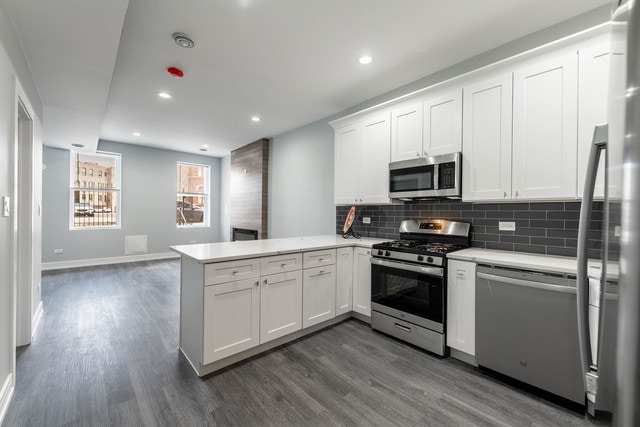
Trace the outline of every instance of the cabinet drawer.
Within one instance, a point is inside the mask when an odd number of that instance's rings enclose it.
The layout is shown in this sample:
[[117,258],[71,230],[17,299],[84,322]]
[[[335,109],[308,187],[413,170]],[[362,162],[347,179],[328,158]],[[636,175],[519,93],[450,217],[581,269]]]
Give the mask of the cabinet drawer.
[[244,279],[258,278],[260,275],[260,261],[259,257],[254,259],[249,259],[207,264],[205,266],[205,271],[204,282],[206,286]]
[[324,250],[308,252],[303,253],[303,267],[304,269],[328,265],[335,264],[336,254],[336,249],[330,249],[328,250]]
[[281,255],[261,258],[261,275],[266,275],[279,273],[298,270],[302,269],[302,255],[299,253],[293,253],[291,254]]

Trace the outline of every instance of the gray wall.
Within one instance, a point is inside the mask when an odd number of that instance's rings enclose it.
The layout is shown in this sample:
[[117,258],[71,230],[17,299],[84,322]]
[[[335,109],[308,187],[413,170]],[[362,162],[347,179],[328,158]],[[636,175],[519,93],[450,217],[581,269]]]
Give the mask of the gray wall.
[[[14,109],[15,105],[14,94],[14,78],[17,77],[33,110],[34,156],[35,169],[40,166],[38,161],[41,157],[42,137],[42,103],[39,97],[6,9],[4,2],[0,0],[0,196],[12,196],[12,214],[8,217],[0,216],[0,393],[0,408],[1,412],[11,389],[15,383],[15,343],[13,339],[16,325],[16,317],[13,309],[14,293],[12,278],[12,272],[15,267],[15,262],[12,258],[12,249],[16,199],[13,196],[13,181]],[[31,253],[39,253],[41,221],[37,216],[34,221],[32,242],[25,235],[17,235],[21,245],[32,243]],[[32,188],[34,205],[40,205],[41,183],[37,179]],[[39,283],[39,256],[33,255],[34,271],[33,281]],[[33,300],[39,302],[41,297],[38,291],[34,290]],[[35,170],[33,175],[39,177],[39,171]],[[9,387],[1,389],[6,383]]]
[[[106,141],[99,141],[98,150],[122,154],[121,228],[106,230],[69,230],[69,151],[46,147],[43,155],[46,168],[43,172],[44,181],[43,220],[43,259],[44,263],[120,257],[125,256],[125,235],[147,235],[148,254],[162,254],[170,252],[169,246],[181,244],[212,242],[218,241],[220,236],[220,159],[216,158]],[[211,219],[209,227],[180,228],[176,226],[175,194],[176,184],[176,165],[178,161],[209,165],[211,178]],[[64,254],[54,255],[55,248],[64,249]]]
[[333,202],[333,165],[334,161],[333,132],[325,120],[292,131],[272,139],[270,146],[269,187],[269,224],[268,235],[272,238],[311,235],[334,234],[335,210]]
[[269,236],[273,238],[320,234],[333,234],[336,230],[336,214],[333,196],[334,140],[333,130],[328,123],[333,120],[432,85],[509,57],[533,48],[605,22],[609,20],[610,6],[604,6],[565,22],[551,27],[514,41],[411,83],[349,108],[337,114],[272,138],[270,159],[269,211]]

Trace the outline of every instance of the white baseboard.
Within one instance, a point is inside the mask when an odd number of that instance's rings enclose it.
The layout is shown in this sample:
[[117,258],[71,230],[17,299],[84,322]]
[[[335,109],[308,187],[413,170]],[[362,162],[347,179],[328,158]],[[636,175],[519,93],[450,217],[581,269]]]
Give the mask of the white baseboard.
[[43,314],[43,303],[44,302],[40,301],[35,314],[34,315],[32,320],[31,341],[32,342],[33,342],[33,338],[36,332],[36,330],[39,324]]
[[0,391],[0,425],[2,424],[10,403],[15,389],[13,382],[13,375],[9,374],[5,380]]
[[179,258],[179,254],[172,252],[166,253],[143,254],[135,255],[130,255],[119,257],[115,257],[91,259],[76,260],[56,262],[42,263],[42,271],[83,267],[103,265],[123,263],[156,260],[175,258]]

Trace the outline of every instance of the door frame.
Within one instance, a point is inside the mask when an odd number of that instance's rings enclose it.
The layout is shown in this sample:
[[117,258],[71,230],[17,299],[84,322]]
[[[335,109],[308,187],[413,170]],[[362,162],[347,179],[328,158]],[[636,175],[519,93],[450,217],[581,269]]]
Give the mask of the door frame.
[[[13,129],[13,152],[12,158],[13,168],[11,176],[12,198],[11,208],[12,238],[11,244],[12,262],[11,280],[13,292],[13,315],[14,342],[12,348],[30,344],[32,339],[36,310],[33,310],[34,292],[34,282],[33,235],[35,226],[34,203],[34,111],[17,77],[14,76]],[[42,309],[39,305],[37,312],[39,317]],[[13,371],[15,375],[15,357]]]

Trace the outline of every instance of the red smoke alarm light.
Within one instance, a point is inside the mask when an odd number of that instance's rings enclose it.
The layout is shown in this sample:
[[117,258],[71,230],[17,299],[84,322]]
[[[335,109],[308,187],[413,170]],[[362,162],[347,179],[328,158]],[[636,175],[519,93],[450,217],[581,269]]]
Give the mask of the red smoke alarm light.
[[181,70],[175,67],[169,67],[167,70],[171,77],[177,78],[181,78],[184,76],[184,72]]

